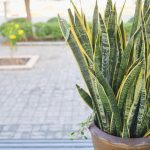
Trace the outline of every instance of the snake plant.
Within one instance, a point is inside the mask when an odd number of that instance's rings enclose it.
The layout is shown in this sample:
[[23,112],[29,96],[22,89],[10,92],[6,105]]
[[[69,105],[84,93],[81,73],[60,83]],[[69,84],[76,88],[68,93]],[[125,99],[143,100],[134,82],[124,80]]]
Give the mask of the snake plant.
[[149,17],[150,15],[150,0],[145,0],[144,7],[143,6],[142,0],[137,0],[135,14],[130,37],[126,37],[126,32],[124,27],[124,23],[121,18],[124,6],[119,14],[117,12],[116,5],[110,0],[108,0],[104,15],[103,17],[99,12],[97,0],[94,10],[92,28],[89,25],[82,9],[79,11],[73,1],[71,2],[73,7],[74,14],[71,9],[68,9],[69,23],[59,16],[58,17],[59,23],[63,34],[72,51],[79,66],[82,75],[89,91],[86,91],[77,84],[77,88],[80,95],[87,104],[93,111],[95,115],[95,123],[100,129],[109,134],[125,138],[130,138],[145,137],[150,135],[150,45],[148,37],[149,33],[150,21]]

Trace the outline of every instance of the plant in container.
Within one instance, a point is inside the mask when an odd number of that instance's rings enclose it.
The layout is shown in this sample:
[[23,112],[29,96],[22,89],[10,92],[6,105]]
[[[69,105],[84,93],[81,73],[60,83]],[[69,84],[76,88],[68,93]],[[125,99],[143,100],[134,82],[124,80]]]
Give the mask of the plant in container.
[[115,4],[113,4],[111,0],[108,0],[105,12],[103,17],[100,12],[99,14],[97,1],[94,11],[92,28],[90,28],[85,16],[83,10],[79,11],[73,2],[72,3],[74,14],[72,13],[71,9],[68,9],[70,24],[59,16],[58,17],[59,23],[63,34],[71,49],[76,59],[83,77],[88,89],[88,92],[77,85],[77,88],[82,98],[93,111],[94,115],[94,119],[93,124],[89,127],[92,137],[95,150],[128,150],[132,149],[146,150],[150,150],[150,72],[150,44],[147,35],[147,28],[150,16],[150,2],[147,0],[144,1],[144,8],[142,0],[137,0],[135,14],[130,36],[131,37],[126,38],[126,32],[124,27],[124,23],[121,19],[122,14],[125,4],[124,5],[119,15],[118,15]]

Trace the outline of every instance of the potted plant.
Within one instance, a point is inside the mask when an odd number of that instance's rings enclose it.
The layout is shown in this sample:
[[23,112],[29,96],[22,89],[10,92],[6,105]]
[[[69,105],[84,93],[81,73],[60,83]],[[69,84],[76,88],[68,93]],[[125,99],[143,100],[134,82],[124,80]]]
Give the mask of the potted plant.
[[80,70],[89,92],[87,92],[77,85],[77,88],[82,98],[93,111],[94,115],[94,122],[89,128],[91,133],[95,150],[129,150],[131,149],[150,150],[150,137],[149,139],[150,131],[150,44],[147,37],[147,29],[146,29],[150,14],[150,9],[149,2],[145,0],[144,7],[143,6],[142,0],[137,0],[135,14],[130,36],[127,39],[123,21],[121,21],[121,17],[124,5],[119,15],[117,15],[116,7],[111,0],[108,0],[105,12],[104,17],[99,13],[97,1],[94,11],[92,29],[89,25],[84,14],[83,10],[79,11],[73,2],[72,3],[74,11],[74,15],[70,9],[68,9],[70,23],[69,24],[63,19],[58,16],[59,23],[63,34],[71,49],[78,63]]

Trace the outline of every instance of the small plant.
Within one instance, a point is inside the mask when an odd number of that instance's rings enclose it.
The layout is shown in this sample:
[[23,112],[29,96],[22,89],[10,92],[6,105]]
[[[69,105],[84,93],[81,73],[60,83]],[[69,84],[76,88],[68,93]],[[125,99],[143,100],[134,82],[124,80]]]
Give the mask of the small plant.
[[7,37],[10,43],[11,53],[11,58],[13,56],[13,52],[16,50],[17,46],[17,42],[23,39],[25,39],[25,35],[24,30],[21,29],[19,24],[18,24],[11,22],[7,28],[4,29],[6,30],[2,32],[5,32],[5,37]]
[[70,23],[69,24],[63,19],[58,16],[59,23],[63,34],[71,49],[78,63],[81,72],[89,91],[88,93],[77,85],[79,93],[83,99],[94,112],[94,121],[97,126],[106,133],[124,138],[138,138],[150,135],[150,63],[150,44],[147,37],[147,29],[150,13],[150,7],[148,1],[146,0],[143,8],[142,0],[137,0],[136,5],[136,9],[131,31],[129,38],[127,39],[123,21],[121,21],[121,16],[123,11],[123,7],[118,17],[116,7],[111,0],[108,0],[105,12],[104,17],[99,13],[97,1],[94,11],[92,29],[90,28],[83,11],[79,12],[73,1],[72,4],[74,11],[74,16],[70,8],[68,11]]

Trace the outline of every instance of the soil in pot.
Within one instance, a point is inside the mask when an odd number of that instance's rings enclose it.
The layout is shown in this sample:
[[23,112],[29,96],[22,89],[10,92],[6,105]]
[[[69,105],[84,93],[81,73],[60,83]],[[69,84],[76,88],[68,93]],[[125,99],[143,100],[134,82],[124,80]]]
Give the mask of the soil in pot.
[[28,62],[30,58],[0,58],[0,66],[4,66],[13,65],[24,65]]

